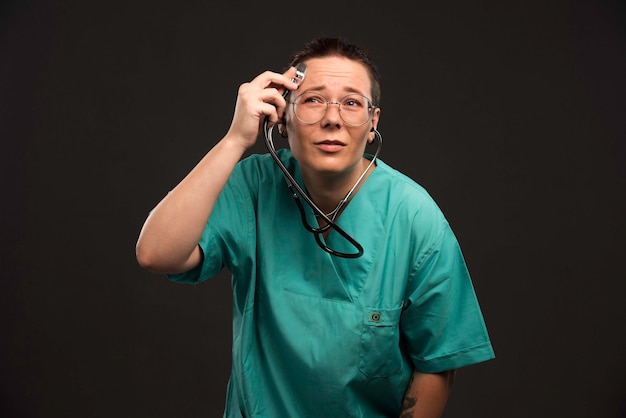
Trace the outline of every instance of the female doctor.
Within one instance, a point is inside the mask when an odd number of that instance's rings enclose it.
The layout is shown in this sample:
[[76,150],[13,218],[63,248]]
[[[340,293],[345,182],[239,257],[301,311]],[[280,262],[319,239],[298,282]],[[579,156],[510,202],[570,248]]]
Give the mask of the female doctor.
[[[197,283],[215,276],[225,267],[232,275],[233,311],[232,370],[227,393],[224,417],[439,417],[443,412],[456,369],[495,357],[470,278],[457,241],[446,220],[428,193],[412,180],[375,157],[383,140],[377,129],[380,118],[380,75],[365,50],[342,39],[317,37],[292,56],[288,70],[282,74],[267,71],[240,86],[232,122],[227,133],[170,193],[155,206],[145,221],[135,249],[140,266],[180,283]],[[267,134],[270,153],[242,157],[262,133]],[[274,126],[288,146],[274,152],[272,134]],[[377,150],[374,155],[365,152],[368,145]]]

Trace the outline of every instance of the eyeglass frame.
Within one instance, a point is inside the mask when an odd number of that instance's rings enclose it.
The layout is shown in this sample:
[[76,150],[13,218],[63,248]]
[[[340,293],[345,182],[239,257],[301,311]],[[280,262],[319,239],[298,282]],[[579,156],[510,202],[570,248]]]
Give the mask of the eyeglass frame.
[[[358,93],[350,93],[345,95],[338,99],[340,101],[329,101],[323,94],[312,91],[305,91],[295,97],[295,100],[287,102],[293,106],[295,117],[301,122],[305,124],[315,124],[322,120],[326,115],[329,109],[329,105],[334,104],[338,105],[338,112],[341,119],[346,125],[353,127],[362,126],[372,119],[375,110],[379,106],[374,105],[371,99]],[[313,93],[323,99],[325,103],[325,110],[321,117],[317,121],[309,122],[305,121],[300,118],[296,110],[297,100],[307,93]],[[343,117],[341,111],[341,101],[350,96],[359,96],[364,98],[368,104],[368,118],[363,122],[359,124],[353,124],[346,121]]]

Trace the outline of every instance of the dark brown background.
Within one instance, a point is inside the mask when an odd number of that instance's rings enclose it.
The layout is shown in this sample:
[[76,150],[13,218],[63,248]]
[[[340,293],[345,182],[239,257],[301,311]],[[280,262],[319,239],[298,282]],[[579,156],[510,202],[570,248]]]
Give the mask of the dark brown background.
[[304,2],[114,1],[4,1],[0,7],[0,194],[1,280],[0,289],[0,414],[4,417],[221,417],[230,362],[230,292],[226,274],[197,286],[177,285],[141,270],[134,260],[134,243],[148,211],[228,129],[238,86],[264,70],[282,71],[290,53],[316,34],[342,35],[369,48],[384,75],[381,130],[385,140],[381,158],[425,185],[444,210],[464,249],[498,359],[461,370],[445,416],[470,418],[587,417],[623,417],[625,413],[626,357],[624,282],[626,192],[625,139],[626,12],[623,3],[607,1],[443,2],[338,1]]

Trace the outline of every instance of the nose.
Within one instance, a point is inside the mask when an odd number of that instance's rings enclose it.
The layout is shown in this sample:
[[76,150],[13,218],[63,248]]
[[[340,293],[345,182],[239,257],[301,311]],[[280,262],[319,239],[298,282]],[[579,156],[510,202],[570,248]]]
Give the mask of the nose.
[[342,121],[340,113],[340,102],[327,102],[326,112],[323,119],[326,123],[337,124],[341,123]]

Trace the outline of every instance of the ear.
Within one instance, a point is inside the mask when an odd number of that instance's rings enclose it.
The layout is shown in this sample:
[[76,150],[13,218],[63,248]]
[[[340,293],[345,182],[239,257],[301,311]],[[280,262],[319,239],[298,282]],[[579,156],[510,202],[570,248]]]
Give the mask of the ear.
[[375,132],[374,134],[375,128],[372,126],[368,135],[368,141],[367,139],[368,144],[372,144],[374,140],[375,136]]
[[369,144],[373,143],[375,138],[376,138],[376,134],[375,132],[377,128],[380,118],[381,109],[377,106],[374,111],[374,113],[371,120],[371,127],[370,132],[368,135],[368,142]]
[[283,120],[277,124],[279,133],[282,138],[287,138],[288,136],[286,129],[286,127]]

